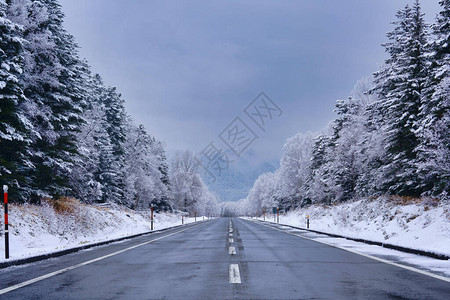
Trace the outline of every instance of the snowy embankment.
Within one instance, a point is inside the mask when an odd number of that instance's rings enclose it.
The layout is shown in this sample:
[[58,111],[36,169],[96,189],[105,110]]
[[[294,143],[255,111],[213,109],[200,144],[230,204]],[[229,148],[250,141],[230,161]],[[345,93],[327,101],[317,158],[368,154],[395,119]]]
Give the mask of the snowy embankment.
[[[8,208],[9,212],[10,250],[10,259],[19,259],[48,253],[123,237],[150,231],[150,211],[134,211],[116,205],[108,206],[95,206],[83,204],[75,200],[69,200],[62,202],[57,201],[51,202],[44,202],[42,206],[32,205],[20,205],[10,204]],[[170,213],[154,213],[154,229],[158,230],[174,226],[181,225],[181,216]],[[0,237],[0,261],[4,261],[4,234],[1,230]],[[194,218],[185,218],[185,224],[194,222]],[[2,225],[3,223],[3,208],[2,210]],[[196,220],[203,220],[199,216]]]
[[[310,222],[310,229],[330,233],[337,234],[353,238],[357,238],[392,244],[441,254],[450,255],[450,201],[435,201],[427,199],[416,199],[380,197],[372,200],[361,200],[333,205],[313,205],[280,215],[280,223],[306,229],[306,218],[309,214]],[[274,221],[273,215],[266,215],[266,221]]]

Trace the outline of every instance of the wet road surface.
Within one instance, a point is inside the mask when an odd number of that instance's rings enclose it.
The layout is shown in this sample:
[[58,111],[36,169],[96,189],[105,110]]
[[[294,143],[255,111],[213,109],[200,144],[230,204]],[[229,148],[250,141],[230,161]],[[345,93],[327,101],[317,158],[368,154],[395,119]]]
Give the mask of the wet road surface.
[[0,271],[0,299],[391,299],[446,299],[450,293],[450,283],[419,273],[394,266],[334,247],[296,236],[252,221],[236,218],[220,218],[187,226],[149,235],[19,267],[11,267]]

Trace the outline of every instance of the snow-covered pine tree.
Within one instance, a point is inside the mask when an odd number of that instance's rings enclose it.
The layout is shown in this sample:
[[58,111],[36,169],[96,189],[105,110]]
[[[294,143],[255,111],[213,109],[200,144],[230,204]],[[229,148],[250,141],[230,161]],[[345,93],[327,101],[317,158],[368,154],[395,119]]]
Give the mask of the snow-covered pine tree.
[[31,180],[29,188],[34,200],[39,201],[40,197],[49,196],[58,197],[70,190],[68,176],[72,166],[72,157],[77,155],[75,134],[82,121],[81,117],[83,101],[82,91],[80,89],[80,62],[77,52],[77,47],[72,38],[62,26],[63,14],[56,0],[12,0],[8,13],[13,20],[23,26],[23,38],[27,41],[24,45],[24,71],[19,79],[24,88],[24,93],[29,101],[22,106],[23,111],[33,124],[34,129],[30,134],[31,141],[28,152],[34,167],[28,176]]
[[[77,135],[84,121],[82,117],[83,109],[86,105],[86,91],[83,87],[86,79],[89,75],[88,65],[78,57],[78,45],[74,42],[74,37],[65,30],[63,26],[64,15],[57,0],[45,0],[44,2],[50,15],[48,26],[53,35],[53,37],[56,47],[56,55],[62,67],[58,77],[58,89],[53,92],[55,98],[50,102],[54,120],[53,118],[54,127],[59,136],[54,146],[52,155],[58,163],[57,177],[63,177],[62,187],[70,188],[67,177],[71,172],[73,164],[73,158],[78,157],[77,144]],[[54,191],[58,191],[61,187],[57,187]]]
[[450,0],[443,0],[439,2],[443,10],[437,16],[436,22],[433,26],[434,40],[430,43],[431,53],[429,57],[430,61],[429,73],[427,79],[425,91],[422,97],[422,103],[420,107],[420,125],[417,131],[421,144],[418,150],[418,167],[422,188],[426,194],[437,195],[444,193],[450,194],[450,134],[449,130],[450,126],[450,52]]
[[169,173],[169,169],[167,161],[165,148],[163,143],[153,137],[151,140],[151,146],[153,154],[156,156],[157,167],[159,172],[159,184],[160,193],[158,199],[156,199],[155,204],[158,210],[168,211],[172,211],[172,206],[173,198],[171,189]]
[[19,108],[25,100],[22,88],[19,82],[18,78],[22,72],[23,56],[23,50],[22,27],[7,18],[7,4],[4,0],[0,0],[0,176],[2,183],[10,186],[11,199],[22,201],[26,199],[27,195],[23,188],[26,184],[23,174],[24,169],[30,165],[26,158],[26,149],[28,141],[27,133],[31,128],[31,124],[23,113]]
[[360,111],[356,117],[354,125],[347,128],[351,131],[355,130],[357,131],[349,134],[357,136],[355,148],[357,156],[357,162],[360,172],[354,190],[356,196],[368,196],[375,195],[380,192],[379,187],[384,180],[378,176],[382,175],[381,168],[387,164],[385,157],[385,140],[382,129],[383,125],[384,111],[380,109],[383,101],[379,100],[373,89],[373,77],[370,76],[357,83],[352,94],[352,98],[357,101]]
[[157,160],[151,148],[151,138],[147,133],[143,125],[134,126],[131,119],[128,123],[126,147],[125,170],[126,176],[125,181],[126,187],[127,205],[133,209],[144,208],[148,209],[150,205],[155,203],[160,196],[161,182],[161,175],[157,167]]
[[422,192],[416,167],[417,149],[419,145],[419,139],[415,133],[418,125],[418,117],[421,97],[425,83],[427,72],[426,46],[427,40],[427,26],[424,21],[419,1],[416,0],[412,8],[408,5],[403,9],[399,10],[396,15],[398,20],[394,22],[396,28],[387,34],[390,41],[383,45],[390,56],[386,61],[386,67],[379,72],[375,73],[375,88],[381,100],[377,108],[383,112],[382,126],[384,130],[387,149],[387,164],[380,169],[382,175],[378,177],[383,178],[381,191],[392,194],[417,196]]
[[330,157],[329,152],[334,146],[329,135],[327,134],[321,134],[314,139],[314,144],[312,150],[312,155],[308,179],[307,182],[307,194],[306,203],[317,202],[330,202],[334,199],[334,195],[332,195],[329,167],[330,161],[327,159]]
[[353,198],[356,192],[356,186],[360,173],[360,169],[358,159],[359,145],[363,130],[360,117],[362,109],[362,103],[359,103],[357,99],[350,98],[346,100],[337,100],[335,112],[336,111],[338,116],[333,125],[333,134],[331,137],[331,143],[332,147],[327,151],[328,170],[331,181],[330,188],[335,196],[335,201],[345,201]]
[[338,115],[333,124],[333,132],[331,136],[331,149],[327,151],[328,170],[330,174],[331,183],[330,188],[335,196],[335,201],[345,201],[354,198],[356,195],[361,196],[366,196],[367,187],[362,185],[362,179],[365,174],[370,174],[372,170],[368,162],[372,162],[373,156],[372,149],[378,150],[379,146],[373,144],[373,138],[377,131],[367,126],[367,113],[368,109],[372,104],[375,97],[368,92],[373,88],[373,77],[369,76],[357,82],[348,99],[344,100],[338,100],[335,111]]
[[100,181],[105,191],[103,194],[103,201],[109,201],[120,204],[127,204],[124,193],[125,183],[125,177],[124,170],[126,153],[125,148],[126,136],[127,118],[124,106],[124,101],[114,87],[107,87],[101,101],[105,111],[105,121],[103,124],[109,137],[110,146],[112,147],[112,153],[108,148],[102,149],[102,161],[100,171],[103,174]]
[[103,155],[103,160],[106,157],[112,157],[112,148],[110,142],[108,133],[106,131],[106,119],[104,106],[101,101],[106,90],[100,75],[92,75],[86,71],[86,77],[83,83],[84,88],[88,102],[83,114],[84,123],[77,134],[77,142],[80,155],[74,159],[74,165],[70,177],[70,184],[76,197],[87,203],[100,202],[104,201],[102,192],[103,186],[100,179],[103,175],[100,170],[100,156]]

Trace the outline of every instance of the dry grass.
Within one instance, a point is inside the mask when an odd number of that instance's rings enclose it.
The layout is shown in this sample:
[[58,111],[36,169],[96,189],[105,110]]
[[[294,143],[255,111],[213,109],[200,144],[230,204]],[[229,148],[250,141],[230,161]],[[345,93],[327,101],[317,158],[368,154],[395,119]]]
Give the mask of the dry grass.
[[401,205],[422,204],[435,207],[439,206],[440,200],[436,198],[426,197],[418,197],[404,196],[400,196],[386,195],[385,198],[389,202],[391,202],[397,205]]
[[420,216],[418,215],[414,215],[406,219],[407,224],[408,223],[417,218],[418,217]]
[[44,202],[51,206],[57,214],[74,214],[83,204],[78,200],[74,198],[64,197],[62,197],[58,199],[44,199],[43,202]]

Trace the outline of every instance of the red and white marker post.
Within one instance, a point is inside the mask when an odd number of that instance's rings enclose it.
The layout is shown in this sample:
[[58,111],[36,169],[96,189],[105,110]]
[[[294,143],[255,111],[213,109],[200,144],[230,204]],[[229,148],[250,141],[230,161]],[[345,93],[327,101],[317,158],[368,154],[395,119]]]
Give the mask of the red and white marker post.
[[4,209],[5,215],[4,219],[5,223],[5,259],[8,259],[9,257],[9,240],[8,221],[8,187],[7,185],[3,185],[4,199]]

